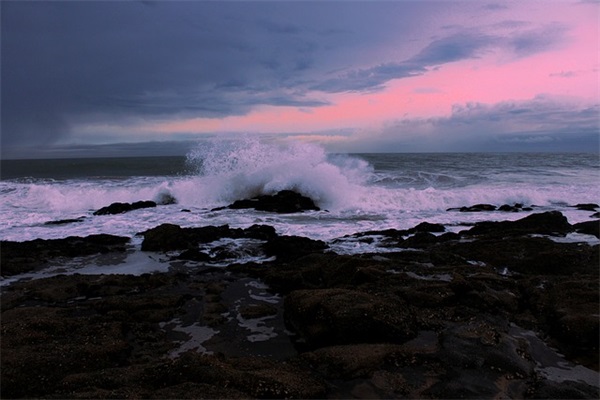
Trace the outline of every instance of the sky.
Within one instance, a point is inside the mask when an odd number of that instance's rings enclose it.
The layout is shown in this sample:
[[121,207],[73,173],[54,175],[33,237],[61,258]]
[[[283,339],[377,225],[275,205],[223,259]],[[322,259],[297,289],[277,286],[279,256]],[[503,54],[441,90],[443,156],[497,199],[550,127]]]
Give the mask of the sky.
[[179,154],[196,141],[254,135],[273,142],[301,141],[321,144],[332,152],[540,151],[599,151],[600,108],[599,39],[600,2],[595,0],[513,1],[484,0],[400,1],[19,1],[1,0],[0,90],[1,154],[3,159],[74,155],[147,154]]

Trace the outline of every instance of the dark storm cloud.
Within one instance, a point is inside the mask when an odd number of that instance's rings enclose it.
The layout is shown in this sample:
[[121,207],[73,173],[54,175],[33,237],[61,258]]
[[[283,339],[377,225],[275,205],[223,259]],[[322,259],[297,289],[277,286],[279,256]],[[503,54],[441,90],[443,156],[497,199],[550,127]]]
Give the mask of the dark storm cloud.
[[2,144],[25,143],[35,138],[39,143],[48,143],[67,134],[73,116],[102,119],[109,115],[113,120],[133,115],[147,115],[156,118],[192,113],[196,116],[214,117],[245,114],[255,104],[317,106],[324,104],[322,100],[305,98],[303,91],[291,90],[299,85],[296,73],[310,68],[317,45],[316,34],[302,36],[300,27],[267,19],[278,10],[266,4],[236,4],[235,11],[228,11],[226,5],[208,2],[155,3],[150,5],[126,2],[2,2]]
[[390,80],[420,75],[441,64],[473,58],[496,47],[511,48],[518,54],[533,53],[551,48],[565,33],[565,29],[516,31],[505,37],[457,27],[446,36],[424,39],[433,33],[421,31],[433,9],[441,14],[454,8],[451,2],[227,2],[154,2],[0,1],[2,62],[1,75],[1,124],[3,153],[12,146],[42,146],[57,142],[79,141],[75,127],[93,123],[132,124],[136,121],[155,121],[189,117],[220,117],[245,114],[258,105],[317,107],[328,104],[323,95],[342,92],[369,92],[381,90]]

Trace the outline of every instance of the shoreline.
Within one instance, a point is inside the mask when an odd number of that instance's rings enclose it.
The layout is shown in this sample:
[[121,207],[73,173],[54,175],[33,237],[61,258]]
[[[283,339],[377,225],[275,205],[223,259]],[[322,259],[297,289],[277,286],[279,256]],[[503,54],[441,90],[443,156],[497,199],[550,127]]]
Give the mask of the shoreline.
[[[105,268],[111,268],[107,260],[145,263],[153,253],[156,264],[169,264],[168,270],[152,274],[129,275],[69,274],[12,283],[2,287],[2,397],[89,398],[237,398],[242,397],[343,398],[443,398],[458,397],[597,398],[599,394],[598,371],[598,244],[556,242],[577,230],[559,212],[544,212],[513,221],[478,223],[462,232],[447,232],[443,226],[424,223],[405,231],[392,230],[355,233],[348,240],[369,243],[377,238],[390,252],[340,255],[328,251],[325,243],[298,236],[280,236],[268,225],[239,229],[220,227],[185,228],[164,224],[143,233],[142,250],[132,250],[125,239],[104,238],[36,242],[37,252],[25,249],[32,241],[15,250],[2,243],[3,275],[9,261],[33,270],[53,259],[59,264],[80,257],[83,263],[103,259]],[[266,261],[215,267],[209,261],[234,259],[226,238],[246,240],[247,254],[262,252]],[[219,241],[208,260],[197,249],[199,244]],[[587,229],[599,224],[595,219]]]

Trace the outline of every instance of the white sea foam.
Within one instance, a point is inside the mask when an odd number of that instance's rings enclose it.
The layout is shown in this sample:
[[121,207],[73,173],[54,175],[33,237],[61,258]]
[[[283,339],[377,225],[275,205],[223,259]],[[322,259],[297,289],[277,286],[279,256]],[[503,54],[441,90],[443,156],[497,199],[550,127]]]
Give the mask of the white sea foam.
[[[257,222],[272,225],[282,234],[296,234],[326,240],[359,231],[390,228],[407,229],[423,221],[455,225],[483,220],[511,220],[522,218],[527,213],[472,213],[446,212],[448,208],[484,203],[497,205],[519,203],[539,206],[535,212],[558,208],[573,223],[589,220],[590,213],[567,207],[577,203],[599,203],[598,162],[589,157],[581,166],[571,167],[577,158],[567,156],[539,158],[474,155],[366,155],[356,156],[328,154],[320,146],[300,143],[281,145],[247,138],[239,140],[217,140],[201,144],[188,155],[189,172],[181,175],[134,176],[118,179],[81,177],[65,180],[18,180],[0,181],[0,240],[25,240],[105,233],[130,236],[165,222],[186,226],[195,226],[228,224],[235,227],[246,227]],[[313,199],[325,212],[314,212],[295,215],[280,215],[243,210],[209,211],[240,199],[262,194],[271,194],[284,189],[295,190]],[[112,216],[92,216],[93,211],[115,202],[158,201],[166,196],[173,196],[178,203]],[[82,222],[60,225],[44,225],[44,222],[85,217]]]

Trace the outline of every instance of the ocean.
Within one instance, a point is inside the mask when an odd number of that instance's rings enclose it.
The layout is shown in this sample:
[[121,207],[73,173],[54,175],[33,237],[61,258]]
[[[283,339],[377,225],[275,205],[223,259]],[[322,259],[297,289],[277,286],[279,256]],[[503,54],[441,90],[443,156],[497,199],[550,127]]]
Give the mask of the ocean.
[[[202,142],[185,157],[153,157],[29,160],[3,160],[1,166],[0,197],[0,240],[20,241],[81,236],[102,233],[132,237],[133,245],[139,245],[141,238],[135,234],[164,223],[171,223],[186,227],[227,224],[231,227],[247,227],[257,223],[274,226],[279,234],[304,236],[329,242],[335,252],[348,253],[377,251],[377,244],[355,243],[334,240],[357,232],[392,228],[407,229],[424,221],[444,224],[449,231],[459,231],[475,222],[485,220],[515,220],[534,212],[559,209],[572,223],[590,220],[591,212],[575,209],[574,204],[600,202],[600,161],[598,154],[548,153],[527,153],[333,154],[316,145],[301,143],[282,145],[247,139]],[[313,199],[322,210],[297,214],[277,214],[248,210],[212,210],[240,199],[275,193],[284,189],[295,190]],[[160,201],[166,196],[173,197],[178,202],[116,215],[93,215],[94,211],[115,202]],[[486,203],[498,206],[518,203],[534,208],[527,212],[460,212],[447,209]],[[78,222],[54,224],[48,222],[78,218]]]

